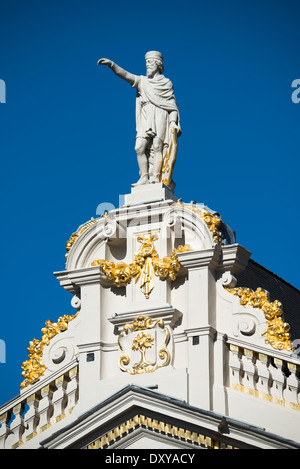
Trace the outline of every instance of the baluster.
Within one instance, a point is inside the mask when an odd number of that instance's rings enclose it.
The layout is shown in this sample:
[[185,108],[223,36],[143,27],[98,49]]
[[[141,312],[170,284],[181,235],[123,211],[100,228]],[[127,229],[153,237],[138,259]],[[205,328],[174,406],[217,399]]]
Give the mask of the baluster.
[[54,407],[54,411],[52,419],[53,419],[53,423],[56,423],[63,419],[66,416],[64,412],[67,401],[66,390],[67,381],[65,376],[63,375],[55,380],[55,385],[57,389],[54,391],[52,400],[53,402]]
[[274,402],[283,406],[285,405],[285,401],[283,395],[286,383],[286,379],[283,372],[283,363],[282,359],[274,358],[274,363],[276,367],[277,368],[272,368],[272,377],[273,381],[272,392]]
[[67,405],[67,414],[71,414],[78,400],[78,366],[73,367],[69,372],[69,381],[67,384],[66,392],[68,400]]
[[242,375],[243,377],[242,363],[240,358],[241,356],[241,352],[239,347],[232,344],[230,344],[230,349],[231,353],[230,354],[229,365],[231,370],[230,377],[230,384],[233,389],[244,392],[244,387],[242,384]]
[[256,361],[256,353],[253,351],[245,348],[243,358],[242,356],[243,362],[243,370],[244,372],[243,383],[246,393],[256,397],[258,397],[257,384],[258,377],[257,374],[257,370],[255,365]]
[[257,362],[256,362],[258,377],[257,385],[257,389],[261,398],[270,402],[272,402],[272,397],[270,393],[271,383],[271,375],[269,369],[269,358],[266,354],[259,353]]
[[0,422],[1,426],[0,431],[0,450],[3,449],[5,449],[5,444],[7,436],[11,433],[11,432],[10,428],[8,424],[10,420],[11,416],[11,411],[5,413],[0,416]]
[[26,442],[33,438],[33,437],[37,435],[36,428],[37,430],[37,426],[39,419],[38,407],[39,399],[37,394],[33,394],[27,398],[27,402],[26,402],[29,407],[29,408],[25,415],[24,416],[25,425],[26,429],[24,433],[25,440]]
[[51,387],[52,386],[48,385],[41,389],[41,399],[39,403],[38,412],[39,410],[40,419],[38,429],[39,433],[44,431],[51,426],[50,421],[51,416],[53,412],[53,408],[54,408],[52,401],[53,392]]
[[300,405],[298,396],[299,388],[299,380],[296,375],[297,370],[297,366],[296,365],[291,363],[287,363],[288,369],[291,374],[289,377],[288,375],[286,388],[284,392],[284,398],[286,402],[286,403],[291,409],[300,410]]
[[10,428],[12,432],[12,433],[8,438],[9,444],[11,448],[11,449],[15,449],[23,444],[23,435],[25,428],[24,420],[22,416],[22,414],[24,411],[24,402],[20,403],[14,407],[13,408],[13,412],[15,416],[15,418],[12,422]]

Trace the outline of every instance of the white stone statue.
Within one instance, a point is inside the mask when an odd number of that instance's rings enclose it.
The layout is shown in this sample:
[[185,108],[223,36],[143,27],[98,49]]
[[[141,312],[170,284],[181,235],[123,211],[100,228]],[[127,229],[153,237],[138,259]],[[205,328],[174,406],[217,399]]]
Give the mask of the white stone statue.
[[135,150],[137,154],[140,178],[135,185],[162,182],[170,186],[172,174],[177,152],[177,137],[181,133],[179,117],[179,113],[174,93],[172,82],[161,74],[164,72],[162,53],[155,51],[150,51],[145,55],[147,76],[138,76],[128,72],[120,67],[112,61],[103,57],[98,61],[98,65],[108,65],[117,76],[128,82],[137,90],[136,109],[136,131],[137,129]]

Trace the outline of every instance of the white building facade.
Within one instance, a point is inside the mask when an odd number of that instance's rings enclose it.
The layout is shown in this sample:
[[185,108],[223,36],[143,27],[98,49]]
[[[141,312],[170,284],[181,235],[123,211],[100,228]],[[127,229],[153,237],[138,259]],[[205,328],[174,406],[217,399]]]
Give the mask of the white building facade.
[[300,434],[299,359],[293,350],[292,338],[293,324],[285,323],[284,304],[271,298],[264,288],[251,289],[247,284],[239,286],[238,279],[249,266],[251,252],[235,242],[234,234],[217,213],[202,205],[187,204],[176,198],[165,185],[158,183],[133,187],[123,206],[83,225],[72,235],[67,245],[66,270],[54,273],[61,286],[71,293],[74,316],[62,316],[55,324],[47,320],[41,338],[30,343],[28,359],[22,364],[23,372],[20,394],[0,408],[0,448],[5,449],[124,449],[245,449],[300,449]]

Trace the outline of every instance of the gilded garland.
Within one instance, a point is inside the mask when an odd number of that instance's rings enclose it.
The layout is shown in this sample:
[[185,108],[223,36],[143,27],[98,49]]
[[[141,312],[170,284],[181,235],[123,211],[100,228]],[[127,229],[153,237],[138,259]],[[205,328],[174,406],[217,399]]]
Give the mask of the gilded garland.
[[29,344],[27,351],[29,352],[28,359],[20,365],[23,370],[21,374],[24,379],[20,386],[21,389],[38,381],[44,374],[46,370],[46,367],[43,362],[42,358],[43,354],[43,350],[46,345],[48,346],[52,338],[68,329],[68,323],[74,319],[78,315],[79,311],[74,315],[64,315],[58,319],[57,323],[52,322],[50,319],[45,322],[45,327],[40,330],[43,334],[41,340],[33,339]]
[[291,326],[287,323],[283,322],[282,315],[282,304],[276,299],[272,304],[269,300],[269,296],[268,292],[259,287],[255,292],[249,288],[232,288],[226,287],[226,290],[230,293],[239,297],[240,299],[240,304],[244,306],[250,306],[262,310],[267,321],[267,327],[262,335],[265,337],[265,343],[268,344],[275,349],[292,351],[293,348],[289,332]]
[[177,253],[191,250],[191,246],[180,246],[172,252],[171,256],[160,259],[153,243],[158,239],[157,234],[152,234],[148,237],[144,236],[138,236],[137,241],[142,244],[135,256],[133,263],[127,264],[123,262],[115,263],[111,261],[106,261],[102,259],[97,259],[92,262],[92,266],[99,266],[107,281],[114,283],[117,287],[126,286],[134,279],[136,284],[140,279],[140,289],[148,300],[150,294],[154,287],[154,274],[163,280],[166,279],[175,280],[180,269],[181,265],[177,257]]

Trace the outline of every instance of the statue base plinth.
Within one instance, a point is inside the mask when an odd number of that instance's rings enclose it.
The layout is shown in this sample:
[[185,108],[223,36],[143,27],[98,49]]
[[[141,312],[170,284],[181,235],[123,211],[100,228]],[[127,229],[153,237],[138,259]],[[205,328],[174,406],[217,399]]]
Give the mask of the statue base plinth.
[[132,185],[131,193],[126,195],[125,196],[125,205],[129,206],[162,201],[165,200],[172,200],[177,201],[178,199],[170,188],[162,183],[151,183],[147,184],[139,185],[136,186]]

